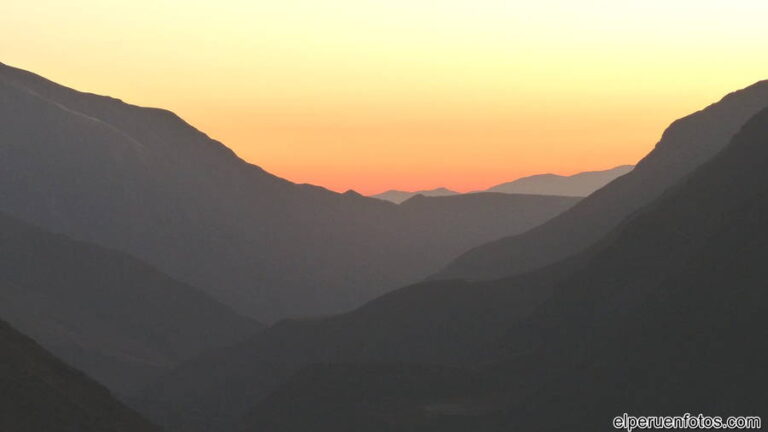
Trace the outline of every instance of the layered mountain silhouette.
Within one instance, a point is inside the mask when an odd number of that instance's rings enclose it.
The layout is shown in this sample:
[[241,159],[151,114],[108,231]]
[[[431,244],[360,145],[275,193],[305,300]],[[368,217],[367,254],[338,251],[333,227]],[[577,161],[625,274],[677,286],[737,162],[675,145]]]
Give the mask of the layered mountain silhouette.
[[169,111],[132,106],[112,98],[74,91],[22,70],[0,64],[0,211],[57,233],[129,253],[173,277],[202,290],[240,312],[269,322],[287,316],[307,316],[348,310],[380,294],[436,272],[450,260],[470,248],[498,238],[528,230],[574,205],[575,198],[494,194],[431,198],[400,206],[352,193],[338,194],[315,186],[292,184],[238,158],[232,151],[195,129]]
[[656,147],[629,173],[618,178],[583,200],[576,206],[545,223],[524,233],[501,239],[473,249],[458,258],[433,277],[438,278],[494,279],[540,268],[576,253],[592,245],[632,213],[659,196],[668,188],[687,175],[723,148],[734,134],[747,120],[768,103],[768,82],[763,81],[731,94],[703,110],[676,121],[666,130]]
[[[71,365],[110,387],[148,418],[171,431],[509,431],[589,431],[609,429],[614,416],[622,414],[663,414],[764,415],[768,402],[765,340],[768,336],[768,268],[768,83],[760,82],[670,126],[655,149],[632,170],[586,198],[495,193],[431,197],[416,195],[399,204],[287,182],[247,163],[167,111],[132,106],[111,98],[76,92],[20,70],[0,64],[0,212],[0,255],[0,318],[0,353],[0,431],[140,431],[156,429]],[[518,233],[465,254],[433,279],[391,291],[394,286],[418,279],[473,245]],[[281,320],[267,329],[234,311],[271,320],[345,310],[376,297],[350,312],[327,316]]]
[[600,171],[589,171],[567,176],[552,174],[542,174],[525,177],[509,182],[500,184],[487,189],[488,192],[513,193],[543,195],[572,196],[585,197],[619,177],[630,172],[635,167],[631,165],[622,165],[611,169]]
[[[241,431],[297,431],[311,424],[313,430],[424,431],[501,431],[505,430],[580,431],[609,430],[614,417],[627,413],[635,415],[670,415],[765,416],[768,405],[766,361],[768,350],[763,342],[768,336],[768,271],[763,264],[768,254],[768,107],[748,122],[724,151],[629,219],[593,247],[555,269],[571,268],[558,280],[547,282],[545,271],[528,276],[552,285],[551,298],[508,328],[504,335],[489,345],[499,358],[468,369],[430,368],[415,364],[338,363],[306,367],[256,406],[243,423]],[[507,279],[493,283],[513,290],[519,279]],[[346,347],[347,340],[340,340],[333,348]],[[479,335],[489,328],[474,329]]]
[[[552,281],[560,276],[563,270],[551,272],[539,279],[526,278],[516,281],[471,283],[462,281],[444,281],[426,282],[398,290],[381,297],[352,312],[323,319],[287,320],[275,325],[249,340],[225,350],[214,351],[181,366],[149,387],[138,398],[135,407],[157,423],[171,430],[188,431],[205,431],[234,430],[242,416],[294,374],[313,364],[362,364],[399,363],[467,367],[496,359],[498,349],[492,349],[496,341],[503,337],[513,323],[527,316],[551,295]],[[321,395],[306,387],[307,394]]]
[[0,317],[36,340],[55,355],[121,394],[130,393],[178,364],[212,348],[225,346],[246,338],[262,327],[250,319],[243,317],[196,289],[174,280],[152,267],[126,254],[73,240],[63,235],[52,234],[0,213]]
[[0,430],[10,432],[152,432],[159,430],[114,399],[108,390],[55,358],[29,338],[19,333],[5,322],[0,321]]
[[[213,352],[181,367],[146,390],[139,408],[172,430],[250,430],[271,431],[330,430],[402,431],[600,430],[610,428],[612,418],[624,412],[643,414],[701,412],[717,415],[760,415],[768,404],[765,364],[768,353],[762,342],[768,334],[765,260],[768,256],[768,137],[767,109],[754,116],[724,151],[709,162],[701,155],[700,166],[624,220],[584,251],[537,271],[488,282],[458,280],[425,282],[389,293],[352,312],[323,319],[285,321],[230,349]],[[711,142],[707,133],[702,138],[705,154]]]
[[456,195],[459,193],[446,188],[439,188],[428,190],[422,190],[411,192],[399,190],[389,190],[380,194],[372,195],[372,197],[392,202],[398,204],[411,198],[417,195],[430,196],[447,196]]

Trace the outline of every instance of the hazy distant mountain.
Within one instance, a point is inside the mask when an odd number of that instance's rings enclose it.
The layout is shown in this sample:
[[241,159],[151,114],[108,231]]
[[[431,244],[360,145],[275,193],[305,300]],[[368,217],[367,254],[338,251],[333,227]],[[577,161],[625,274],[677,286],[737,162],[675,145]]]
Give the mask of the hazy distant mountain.
[[384,292],[431,274],[461,252],[490,240],[527,230],[572,206],[574,198],[510,196],[492,193],[482,198],[456,196],[450,203],[433,198],[413,206],[400,206],[352,193],[339,194],[314,186],[292,184],[238,158],[231,150],[201,133],[169,111],[132,106],[112,98],[77,92],[26,72],[0,64],[0,211],[74,238],[124,251],[149,263],[177,279],[198,287],[239,311],[268,321],[287,316],[315,315],[348,309]]
[[608,170],[584,172],[568,176],[564,176],[553,174],[544,174],[525,177],[489,188],[489,192],[568,196],[575,196],[584,197],[601,188],[615,179],[631,171],[635,167],[631,165],[623,165]]
[[148,389],[140,406],[162,423],[184,430],[228,430],[253,406],[242,430],[295,431],[412,430],[424,431],[599,430],[618,413],[631,412],[760,412],[768,403],[763,384],[768,351],[761,342],[768,334],[767,270],[760,263],[768,258],[768,188],[768,109],[751,121],[722,154],[636,213],[592,247],[568,259],[530,273],[490,282],[432,281],[406,287],[379,298],[350,313],[322,319],[283,321],[244,343],[186,364]]
[[555,218],[525,233],[501,239],[473,249],[458,258],[433,277],[446,278],[492,279],[520,273],[545,266],[583,250],[593,244],[632,213],[659,196],[669,187],[687,175],[722,149],[745,122],[768,103],[768,81],[763,81],[731,94],[703,110],[676,121],[666,130],[656,148],[629,173],[616,179]]
[[[479,192],[495,192],[499,193],[564,196],[584,197],[599,189],[618,177],[630,172],[635,166],[629,165],[623,165],[608,170],[584,172],[568,176],[564,176],[553,174],[542,174],[525,177],[509,182],[500,184]],[[416,195],[433,196],[447,196],[459,193],[445,188],[410,192],[398,190],[390,190],[371,197],[396,203],[400,203]]]
[[372,197],[392,202],[398,204],[407,200],[412,197],[417,195],[432,196],[447,196],[459,194],[459,193],[442,187],[430,190],[423,190],[412,192],[397,190],[391,190],[378,194],[372,196]]
[[36,340],[57,356],[118,392],[127,393],[145,385],[146,381],[205,350],[233,343],[253,334],[260,326],[194,289],[171,279],[157,270],[125,254],[72,240],[62,235],[51,234],[0,213],[0,317]]
[[35,342],[19,333],[4,322],[0,320],[0,430],[10,432],[144,432],[159,430],[116,401],[105,388],[58,360],[38,346]]

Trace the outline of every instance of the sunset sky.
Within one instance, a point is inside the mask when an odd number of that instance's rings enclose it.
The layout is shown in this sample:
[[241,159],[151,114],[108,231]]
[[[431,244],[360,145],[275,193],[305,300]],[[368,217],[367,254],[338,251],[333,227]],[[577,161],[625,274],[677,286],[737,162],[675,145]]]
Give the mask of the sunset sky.
[[444,186],[462,191],[483,188],[525,175],[546,172],[566,174],[635,162],[652,148],[667,123],[719,99],[724,94],[768,77],[768,1],[645,0],[641,1],[361,0],[208,0],[71,0],[65,1],[3,0],[0,9],[0,60],[81,90],[114,96],[131,103],[171,109],[248,160],[292,181],[313,183],[340,191],[352,188],[363,193]]

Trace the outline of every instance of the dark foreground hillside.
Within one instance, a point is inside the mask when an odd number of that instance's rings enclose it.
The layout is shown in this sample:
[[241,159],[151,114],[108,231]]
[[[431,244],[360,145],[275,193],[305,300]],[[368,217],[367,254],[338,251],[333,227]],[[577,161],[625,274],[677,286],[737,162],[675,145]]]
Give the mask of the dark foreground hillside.
[[38,346],[35,342],[11,328],[7,323],[0,321],[0,429],[4,432],[145,432],[160,431],[114,399],[106,389],[79,372],[65,365]]

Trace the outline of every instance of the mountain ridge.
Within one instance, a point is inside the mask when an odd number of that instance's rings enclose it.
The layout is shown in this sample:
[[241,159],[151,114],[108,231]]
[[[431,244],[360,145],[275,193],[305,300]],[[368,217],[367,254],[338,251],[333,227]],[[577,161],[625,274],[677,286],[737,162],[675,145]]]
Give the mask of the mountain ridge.
[[414,191],[412,192],[393,189],[377,194],[371,196],[371,197],[399,204],[417,195],[430,196],[447,196],[459,194],[459,193],[444,187],[434,188],[436,189]]
[[176,281],[152,267],[126,254],[72,239],[60,234],[54,234],[0,213],[0,312],[0,316],[31,337],[64,361],[83,371],[120,394],[130,393],[158,375],[206,350],[234,343],[260,330],[263,326],[237,314],[200,291]]
[[[635,166],[631,165],[621,165],[610,169],[580,172],[572,175],[561,175],[550,173],[540,174],[522,177],[512,181],[499,184],[486,189],[463,193],[464,195],[468,194],[489,192],[496,193],[561,196],[585,197],[617,177],[627,173]],[[463,194],[443,187],[427,190],[421,190],[412,192],[392,189],[382,193],[371,195],[371,197],[399,204],[415,196],[421,195],[428,196],[442,196]]]
[[487,189],[490,192],[517,193],[585,197],[604,186],[614,179],[631,171],[635,167],[632,165],[622,165],[606,170],[587,171],[569,175],[560,175],[551,173],[534,175],[520,178],[513,181],[500,184]]
[[529,228],[570,207],[576,200],[556,197],[547,199],[494,196],[494,202],[484,201],[483,209],[461,203],[475,200],[458,197],[453,206],[433,210],[431,216],[423,209],[411,214],[410,209],[357,194],[339,194],[317,186],[293,184],[239,158],[230,149],[197,130],[169,111],[127,105],[112,98],[77,92],[25,71],[0,65],[0,211],[69,237],[128,253],[156,267],[172,277],[197,288],[246,315],[268,322],[291,316],[324,314],[345,311],[389,290],[434,273],[450,259],[474,245]]
[[746,121],[768,103],[768,81],[761,81],[748,87],[731,93],[703,109],[673,122],[664,132],[660,140],[651,152],[640,161],[631,172],[614,180],[584,199],[577,205],[547,222],[518,235],[506,237],[472,249],[455,259],[442,270],[431,277],[437,279],[446,278],[493,279],[528,271],[543,267],[587,248],[617,225],[621,220],[662,194],[667,188],[687,175],[726,146],[730,139]]
[[[603,239],[571,260],[579,261],[561,278],[551,281],[552,295],[520,320],[508,323],[509,329],[494,345],[499,357],[444,375],[438,394],[420,394],[435,378],[419,370],[418,358],[402,363],[384,360],[382,364],[338,361],[305,367],[277,391],[260,400],[242,424],[242,431],[295,431],[312,424],[315,430],[351,431],[370,425],[366,430],[465,431],[537,430],[541,431],[602,430],[620,413],[710,413],[720,415],[764,415],[768,395],[764,387],[768,349],[759,344],[768,334],[768,293],[764,286],[768,271],[761,263],[768,257],[768,231],[764,224],[768,211],[768,106],[745,124],[723,151],[620,224]],[[485,284],[500,284],[500,289],[511,290],[516,277],[499,281],[468,283],[477,290]],[[540,281],[552,268],[524,276]],[[352,341],[341,339],[335,344],[336,349]],[[493,327],[482,326],[475,330],[479,335]],[[386,378],[393,385],[382,386]],[[333,395],[328,401],[321,394]]]

